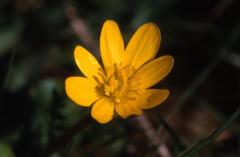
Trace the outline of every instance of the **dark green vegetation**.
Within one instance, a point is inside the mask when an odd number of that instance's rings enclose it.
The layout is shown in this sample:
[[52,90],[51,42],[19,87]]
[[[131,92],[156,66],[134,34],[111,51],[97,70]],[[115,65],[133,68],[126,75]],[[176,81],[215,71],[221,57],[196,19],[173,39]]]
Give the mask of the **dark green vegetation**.
[[[73,1],[53,0],[0,0],[0,7],[0,112],[0,157],[40,157],[44,156],[61,157],[99,156],[104,157],[147,157],[153,156],[172,157],[176,156],[181,157],[240,157],[240,137],[239,114],[240,91],[240,2],[236,0],[204,0],[200,1],[180,0],[95,0],[84,1],[78,0]],[[156,87],[161,88],[169,88],[171,92],[170,96],[166,102],[155,109],[146,111],[143,117],[133,117],[123,120],[117,117],[110,123],[106,125],[98,124],[89,117],[90,110],[76,105],[67,98],[64,89],[64,78],[73,75],[82,75],[73,61],[73,49],[79,43],[99,57],[98,49],[99,35],[103,22],[107,19],[115,19],[119,24],[126,43],[136,28],[142,24],[151,21],[157,24],[161,28],[162,40],[159,55],[170,54],[175,58],[175,65],[171,74]]]

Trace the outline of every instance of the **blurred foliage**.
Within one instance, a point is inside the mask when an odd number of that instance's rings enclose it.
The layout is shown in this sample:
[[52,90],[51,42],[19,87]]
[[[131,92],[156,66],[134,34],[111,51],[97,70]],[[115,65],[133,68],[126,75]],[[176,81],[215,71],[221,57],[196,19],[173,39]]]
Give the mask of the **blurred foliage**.
[[[0,157],[24,157],[43,156],[47,149],[54,150],[50,156],[55,157],[106,156],[159,156],[159,148],[169,150],[171,156],[177,156],[187,148],[207,137],[216,129],[220,127],[227,118],[233,115],[240,102],[240,39],[239,35],[240,27],[240,1],[234,0],[204,0],[200,1],[180,0],[91,0],[87,1],[79,0],[66,1],[62,0],[0,0],[0,80],[1,84],[0,95]],[[82,75],[73,61],[73,50],[76,45],[81,44],[99,57],[98,49],[93,47],[98,45],[101,26],[106,19],[115,19],[119,24],[126,43],[137,27],[146,22],[152,21],[160,26],[162,37],[160,55],[169,54],[175,58],[175,66],[169,77],[158,85],[162,88],[169,88],[171,92],[169,99],[161,106],[145,112],[149,124],[156,133],[155,137],[149,138],[146,131],[134,117],[124,120],[117,118],[112,122],[106,125],[99,125],[91,121],[91,125],[85,128],[86,118],[90,118],[90,111],[75,104],[67,98],[64,89],[64,81],[67,76]],[[224,128],[220,136],[205,147],[195,155],[201,157],[236,157],[240,155],[239,120],[229,128]],[[84,31],[76,32],[73,23],[76,19],[82,21],[82,27],[86,27]],[[73,18],[68,6],[74,7],[77,17]],[[61,145],[57,150],[51,143],[59,140]],[[67,129],[71,134],[66,134],[67,140],[60,138],[65,134]],[[159,116],[166,118],[164,126]],[[77,133],[76,129],[82,128],[81,132]]]
[[11,147],[8,145],[4,143],[0,143],[0,156],[3,157],[15,157],[15,155]]

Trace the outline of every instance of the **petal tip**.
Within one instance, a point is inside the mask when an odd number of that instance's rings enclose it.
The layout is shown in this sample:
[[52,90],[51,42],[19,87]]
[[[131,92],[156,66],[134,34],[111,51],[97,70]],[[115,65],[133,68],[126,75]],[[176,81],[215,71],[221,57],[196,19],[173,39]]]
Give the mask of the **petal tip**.
[[108,101],[110,100],[103,98],[97,101],[96,102],[93,106],[91,111],[91,115],[93,119],[95,119],[98,123],[103,124],[105,124],[109,122],[113,119],[114,115],[114,107],[112,103]]
[[173,69],[174,63],[174,58],[170,55],[166,55],[167,56],[165,56],[167,60],[168,58],[169,66],[170,66],[169,71],[171,71],[172,67]]
[[65,80],[65,90],[68,86],[69,84],[69,80],[70,81],[72,77],[67,77]]
[[75,47],[74,52],[74,58],[77,63],[77,59],[80,52],[82,48],[82,47],[78,45],[78,46]]
[[103,25],[105,26],[106,25],[117,25],[116,21],[112,20],[113,19],[109,19],[105,21]]
[[163,101],[165,101],[168,97],[170,95],[170,91],[168,89],[164,89],[163,92],[165,92],[165,98],[164,96]]
[[78,45],[74,48],[74,54],[75,58],[76,56],[83,48],[82,46]]
[[75,58],[77,54],[83,49],[84,49],[82,46],[78,45],[76,47],[75,45],[74,52],[74,53]]
[[65,90],[68,97],[73,101],[80,106],[85,107],[89,107],[100,97],[96,94],[95,89],[95,85],[93,85],[91,81],[84,77],[79,77],[73,76],[65,79]]
[[96,118],[92,116],[94,120],[98,121],[97,122],[101,124],[105,124],[109,123],[112,119],[107,121],[99,119]]
[[145,23],[144,26],[149,27],[149,29],[153,29],[156,30],[156,33],[159,33],[160,36],[160,29],[157,24],[156,24],[152,22],[147,22],[149,23]]
[[170,93],[168,89],[148,89],[148,92],[146,94],[147,98],[146,96],[147,103],[142,106],[142,109],[150,109],[158,106],[164,102],[165,102],[168,97]]
[[69,77],[65,79],[65,90],[68,97],[70,97],[70,82],[72,77]]

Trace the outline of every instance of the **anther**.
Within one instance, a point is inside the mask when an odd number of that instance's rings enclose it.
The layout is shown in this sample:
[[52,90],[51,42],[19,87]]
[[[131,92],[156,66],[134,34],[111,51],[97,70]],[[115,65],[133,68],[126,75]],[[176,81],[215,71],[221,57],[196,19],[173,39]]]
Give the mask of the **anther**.
[[119,98],[115,98],[115,100],[113,100],[117,103],[120,103],[120,99]]

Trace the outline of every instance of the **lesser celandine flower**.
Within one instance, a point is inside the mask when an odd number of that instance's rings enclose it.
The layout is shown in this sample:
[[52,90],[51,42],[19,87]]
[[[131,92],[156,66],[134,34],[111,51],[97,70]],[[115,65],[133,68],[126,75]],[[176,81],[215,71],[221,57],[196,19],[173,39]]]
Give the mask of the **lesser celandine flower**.
[[169,90],[165,89],[148,89],[163,79],[170,71],[172,69],[174,60],[171,56],[167,55],[154,59],[160,46],[161,37],[159,27],[152,23],[147,23],[141,26],[135,33],[125,48],[123,39],[117,23],[111,20],[107,20],[104,24],[101,32],[100,41],[100,49],[103,66],[103,68],[91,53],[81,46],[77,46],[74,51],[74,55],[76,63],[79,68],[86,77],[73,76],[66,79],[65,86],[67,95],[80,106],[88,107],[92,106],[91,115],[95,119],[100,123],[106,123],[112,120],[115,115],[119,115],[123,118],[126,118],[131,115],[141,115],[143,109],[150,109],[162,103],[169,96]]

